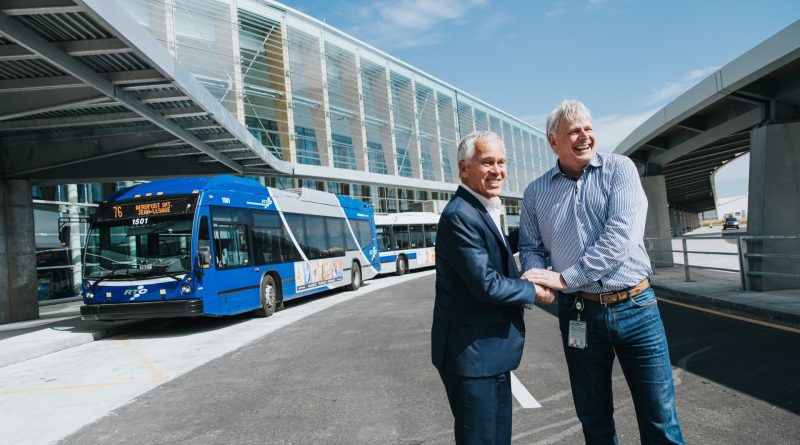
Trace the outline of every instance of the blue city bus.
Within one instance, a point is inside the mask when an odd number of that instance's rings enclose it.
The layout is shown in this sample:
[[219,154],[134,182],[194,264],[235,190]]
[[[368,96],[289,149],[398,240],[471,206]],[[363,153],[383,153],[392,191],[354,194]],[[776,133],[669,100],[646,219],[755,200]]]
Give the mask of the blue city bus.
[[117,192],[99,206],[91,224],[84,253],[82,320],[99,320],[193,316],[225,316],[252,311],[257,316],[269,316],[282,308],[284,301],[344,286],[352,290],[358,289],[363,280],[374,277],[380,269],[373,213],[370,204],[346,197],[309,189],[279,190],[265,187],[254,180],[229,176],[208,178],[184,178],[163,180],[137,185]]

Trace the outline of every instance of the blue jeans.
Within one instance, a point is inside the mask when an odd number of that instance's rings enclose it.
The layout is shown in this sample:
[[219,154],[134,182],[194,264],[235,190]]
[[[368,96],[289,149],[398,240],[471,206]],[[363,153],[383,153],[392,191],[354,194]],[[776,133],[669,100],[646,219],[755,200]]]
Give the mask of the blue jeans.
[[684,443],[674,403],[674,389],[667,342],[654,291],[650,287],[636,296],[618,303],[605,305],[585,300],[580,319],[586,322],[587,347],[581,350],[567,345],[569,321],[576,320],[578,312],[575,307],[576,294],[560,294],[558,303],[561,334],[577,416],[581,422],[586,444],[618,444],[613,416],[614,408],[612,390],[612,366],[616,354],[632,394],[642,444],[660,443]]

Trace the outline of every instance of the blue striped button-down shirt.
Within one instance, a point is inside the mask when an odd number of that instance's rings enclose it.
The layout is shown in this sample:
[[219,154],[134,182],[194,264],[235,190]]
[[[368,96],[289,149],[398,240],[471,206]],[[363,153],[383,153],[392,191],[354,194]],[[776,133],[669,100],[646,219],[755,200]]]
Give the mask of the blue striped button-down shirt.
[[647,211],[647,201],[634,163],[626,157],[608,153],[596,153],[593,159],[584,169],[582,176],[576,180],[562,173],[557,165],[529,185],[525,190],[520,229],[520,257],[524,270],[546,267],[545,258],[550,256],[553,270],[561,273],[568,286],[565,292],[584,291],[598,293],[620,290],[634,285],[650,275],[651,269],[643,238]]

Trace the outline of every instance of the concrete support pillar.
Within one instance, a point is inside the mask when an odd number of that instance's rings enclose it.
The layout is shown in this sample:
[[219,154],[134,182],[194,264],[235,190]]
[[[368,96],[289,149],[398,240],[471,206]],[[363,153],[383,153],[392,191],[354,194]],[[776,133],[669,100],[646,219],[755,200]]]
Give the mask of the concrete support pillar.
[[[657,176],[649,176],[641,178],[642,185],[648,200],[648,208],[646,225],[645,230],[645,238],[669,238],[672,236],[670,228],[670,217],[666,191],[665,178],[662,174]],[[656,267],[673,267],[673,260],[672,249],[670,240],[667,239],[663,240],[653,240],[649,242],[651,259],[654,263]]]
[[72,268],[72,278],[73,296],[77,296],[81,294],[82,271],[80,222],[80,210],[78,206],[79,201],[78,184],[70,184],[67,186],[68,194],[68,202],[71,204],[68,209],[69,218],[70,236],[68,243]]
[[[753,130],[751,134],[751,144],[747,234],[751,236],[800,236],[800,198],[800,177],[797,172],[800,171],[800,122],[792,122],[764,125]],[[757,273],[773,273],[794,275],[796,277],[748,275],[752,290],[762,291],[786,289],[800,289],[800,260],[775,257],[748,257],[749,271]],[[765,254],[797,254],[800,250],[800,240],[775,239],[771,240],[750,240],[747,244],[748,253]]]
[[0,180],[0,249],[5,253],[0,256],[0,323],[36,319],[38,318],[38,304],[36,284],[36,259],[33,206],[30,180]]

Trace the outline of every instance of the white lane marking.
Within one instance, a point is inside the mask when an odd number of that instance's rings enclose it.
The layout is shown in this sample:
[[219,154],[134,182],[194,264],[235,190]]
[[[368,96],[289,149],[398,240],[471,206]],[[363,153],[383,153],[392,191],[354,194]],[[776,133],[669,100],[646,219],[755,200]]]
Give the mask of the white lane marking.
[[510,373],[511,379],[511,388],[513,396],[514,396],[523,408],[540,408],[541,406],[537,400],[531,394],[520,381],[513,372]]
[[545,403],[561,399],[571,394],[571,390],[565,390],[545,398],[539,403]]

